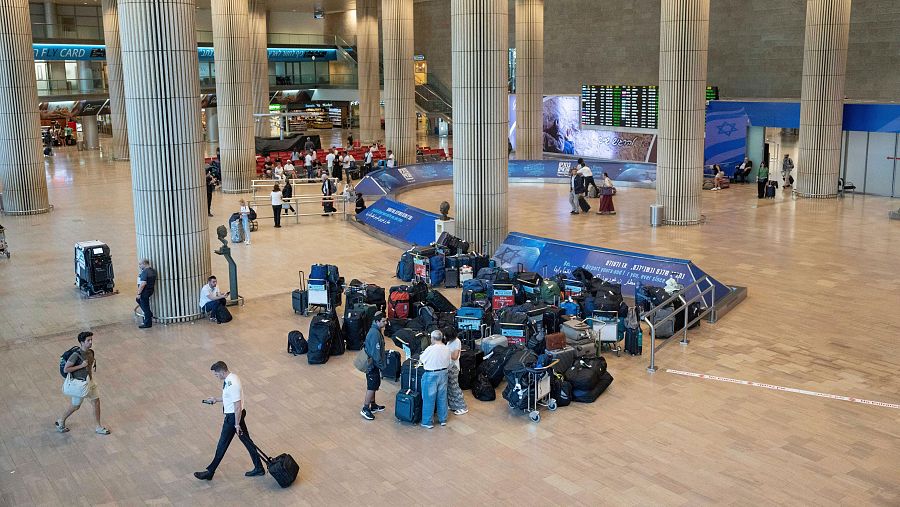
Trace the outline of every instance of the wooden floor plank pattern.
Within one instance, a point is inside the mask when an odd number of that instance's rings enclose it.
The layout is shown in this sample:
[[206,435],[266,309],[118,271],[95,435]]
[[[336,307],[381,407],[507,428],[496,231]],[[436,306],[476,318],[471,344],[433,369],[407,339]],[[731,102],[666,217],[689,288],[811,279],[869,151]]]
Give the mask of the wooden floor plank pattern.
[[[133,320],[134,233],[128,164],[107,162],[96,153],[62,149],[48,166],[53,214],[2,219],[14,256],[0,261],[0,438],[0,505],[356,505],[465,504],[480,500],[495,505],[900,505],[900,411],[646,371],[648,357],[607,357],[615,383],[596,403],[546,412],[537,426],[507,408],[502,399],[486,404],[467,396],[470,412],[430,431],[397,423],[391,414],[396,384],[385,382],[377,400],[390,408],[371,423],[358,417],[365,379],[352,366],[352,352],[315,367],[284,352],[289,329],[307,330],[309,319],[291,314],[288,292],[296,286],[296,271],[318,261],[340,265],[342,275],[390,286],[398,251],[333,218],[309,217],[276,230],[264,218],[251,246],[233,246],[246,303],[227,326],[203,321],[138,331]],[[617,216],[569,215],[564,185],[514,184],[510,186],[511,230],[619,249],[688,258],[724,282],[749,287],[749,298],[715,325],[704,324],[684,347],[673,343],[658,354],[659,366],[896,403],[900,400],[900,319],[897,315],[900,225],[884,217],[899,201],[862,196],[827,202],[795,201],[783,192],[775,201],[758,202],[751,184],[703,194],[706,224],[693,228],[648,228],[652,190],[621,188],[616,198]],[[247,479],[242,474],[252,466],[243,445],[234,441],[213,482],[199,482],[190,475],[210,461],[221,424],[221,410],[198,402],[218,391],[208,365],[222,358],[244,379],[250,431],[257,443],[270,453],[290,452],[302,462],[299,483],[282,491],[270,477]],[[95,436],[89,406],[72,416],[69,434],[53,433],[52,421],[65,406],[55,361],[84,327],[94,329],[104,418],[114,433]],[[121,295],[82,301],[72,286],[72,244],[92,238],[111,244]],[[430,210],[453,195],[448,185],[404,193],[402,200]],[[234,212],[236,196],[214,196],[215,224]],[[225,286],[226,262],[215,255],[214,268]],[[459,290],[447,290],[448,297],[458,302]]]

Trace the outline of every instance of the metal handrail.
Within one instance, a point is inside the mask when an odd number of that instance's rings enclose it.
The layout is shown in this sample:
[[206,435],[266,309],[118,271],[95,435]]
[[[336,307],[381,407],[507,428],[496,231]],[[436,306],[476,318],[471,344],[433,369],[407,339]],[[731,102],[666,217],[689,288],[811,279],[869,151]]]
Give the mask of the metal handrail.
[[[650,328],[650,364],[647,371],[652,373],[658,370],[655,361],[656,343],[656,327],[676,317],[678,313],[673,311],[670,315],[654,323],[651,319],[661,309],[672,303],[677,299],[682,302],[685,322],[682,331],[682,338],[680,342],[683,346],[688,344],[687,332],[689,327],[700,320],[705,316],[709,315],[712,323],[712,312],[715,306],[715,285],[707,274],[698,279],[674,293],[666,300],[642,314],[641,319]],[[689,308],[691,304],[700,300],[706,309],[692,320],[689,320]],[[691,289],[697,289],[697,294],[689,298],[684,297]],[[701,291],[699,286],[701,282],[705,282],[709,285]],[[711,302],[707,305],[705,297],[707,294],[711,294]],[[660,349],[669,343],[668,339],[659,347]]]

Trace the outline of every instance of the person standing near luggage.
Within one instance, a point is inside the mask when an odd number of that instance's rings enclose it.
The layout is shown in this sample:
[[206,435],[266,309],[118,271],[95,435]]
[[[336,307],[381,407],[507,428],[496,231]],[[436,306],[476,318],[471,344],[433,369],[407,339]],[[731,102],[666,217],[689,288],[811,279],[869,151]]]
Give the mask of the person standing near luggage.
[[144,316],[142,325],[137,326],[142,329],[151,328],[152,326],[153,313],[150,307],[149,299],[154,292],[157,278],[157,272],[152,268],[149,259],[142,259],[139,263],[140,275],[139,273],[136,301],[140,307]]
[[337,211],[332,197],[336,190],[335,183],[329,178],[327,174],[323,174],[321,178],[322,180],[322,184],[321,189],[323,197],[322,201],[323,211],[322,216],[326,216]]
[[[288,199],[292,198],[292,186],[290,180],[291,179],[287,179],[282,190],[282,199]],[[281,210],[284,215],[287,215],[289,210],[294,213],[295,211],[290,202],[284,202]]]
[[423,401],[421,426],[427,429],[433,429],[432,421],[436,407],[439,425],[446,426],[448,411],[448,370],[452,362],[450,349],[443,342],[443,332],[436,330],[431,332],[431,344],[420,354],[420,361],[423,365],[425,371],[422,378],[422,391]]
[[787,188],[791,187],[791,173],[794,167],[794,163],[789,156],[789,154],[785,154],[782,164],[782,169],[783,187]]
[[613,195],[615,195],[616,190],[611,179],[609,178],[608,173],[604,172],[603,175],[603,180],[602,187],[600,190],[600,202],[597,214],[606,215],[615,215],[616,213],[613,202]]
[[363,418],[369,420],[374,420],[374,412],[384,411],[385,407],[377,404],[375,400],[375,393],[380,388],[381,378],[381,372],[386,366],[385,342],[382,332],[387,323],[387,316],[380,311],[375,314],[372,325],[367,333],[364,344],[364,349],[368,358],[368,364],[366,372],[366,392],[363,406],[360,413]]
[[89,382],[85,397],[71,397],[71,405],[65,412],[62,417],[56,420],[55,425],[56,431],[62,433],[70,431],[66,426],[66,419],[79,409],[86,398],[93,403],[96,426],[94,431],[99,435],[110,435],[110,430],[101,424],[101,413],[99,393],[93,374],[96,369],[94,351],[92,350],[93,332],[80,332],[77,337],[79,345],[69,356],[63,368],[63,372],[75,379]]
[[205,471],[193,473],[196,478],[202,480],[211,480],[234,436],[236,433],[252,458],[254,468],[244,474],[249,477],[265,475],[261,459],[255,445],[251,438],[245,422],[246,412],[241,382],[238,376],[230,372],[226,364],[222,361],[218,361],[209,368],[218,380],[223,381],[222,398],[209,397],[203,402],[211,405],[219,402],[223,403],[224,420],[214,458]]
[[765,197],[765,188],[768,181],[769,175],[769,169],[767,166],[765,161],[762,161],[759,167],[757,176],[758,190],[758,198],[761,199]]
[[575,167],[570,170],[570,187],[569,202],[572,209],[571,214],[576,215],[580,213],[579,211],[580,201],[585,190],[584,185],[584,178]]
[[276,183],[273,187],[273,190],[270,195],[271,197],[271,203],[273,211],[275,228],[280,228],[281,209],[283,204],[282,194],[280,186]]
[[208,217],[213,217],[213,214],[211,212],[211,202],[214,191],[218,182],[214,176],[213,177],[212,171],[208,170],[206,173],[206,189],[207,197],[208,213]]
[[244,245],[250,245],[250,226],[249,222],[250,208],[244,199],[240,199],[239,203],[240,205],[240,217],[242,226],[244,233]]
[[595,182],[591,168],[587,166],[583,158],[579,158],[577,166],[577,173],[581,175],[584,179],[585,185],[585,192],[586,194],[592,185],[597,191],[599,197],[600,194],[600,189]]
[[453,339],[447,343],[447,347],[450,352],[451,363],[448,372],[448,400],[449,410],[453,411],[455,415],[460,416],[468,412],[462,389],[459,384],[459,376],[461,367],[460,363],[460,359],[462,344],[458,336],[453,336]]

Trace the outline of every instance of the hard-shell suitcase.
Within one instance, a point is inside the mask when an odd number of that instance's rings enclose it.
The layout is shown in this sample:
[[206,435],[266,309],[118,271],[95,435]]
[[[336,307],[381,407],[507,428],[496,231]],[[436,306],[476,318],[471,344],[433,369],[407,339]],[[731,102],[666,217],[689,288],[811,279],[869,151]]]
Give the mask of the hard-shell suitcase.
[[347,349],[354,350],[362,350],[364,343],[366,334],[368,330],[366,326],[366,315],[358,311],[350,310],[345,316],[342,328],[343,335]]
[[394,350],[390,350],[385,353],[386,368],[382,372],[382,377],[392,381],[399,381],[401,372],[401,362],[402,364],[400,353]]
[[308,315],[309,297],[309,293],[306,284],[305,276],[303,271],[299,271],[300,284],[299,289],[292,290],[292,307],[294,312],[306,316]]
[[460,286],[460,282],[459,277],[460,273],[458,268],[445,268],[444,287],[447,288],[457,288]]
[[483,338],[481,342],[481,348],[485,355],[492,353],[495,347],[500,346],[507,346],[508,342],[507,337],[502,335],[497,334],[489,336]]
[[642,355],[642,332],[640,328],[633,329],[629,328],[626,328],[625,335],[625,341],[624,345],[626,353],[633,355]]
[[234,243],[240,243],[245,240],[244,235],[244,231],[241,220],[239,219],[231,222],[230,225],[231,241]]
[[557,364],[553,368],[557,373],[563,373],[573,365],[576,359],[576,352],[574,348],[570,346],[566,346],[561,349],[546,351],[552,360],[558,360]]
[[420,379],[418,375],[413,375],[413,371],[419,369],[411,364],[409,370],[409,388],[400,390],[397,394],[395,400],[395,417],[402,422],[415,423],[421,422],[422,410],[422,397],[418,385]]
[[292,484],[297,478],[300,469],[299,465],[290,454],[284,453],[274,458],[270,458],[260,449],[256,447],[257,452],[265,463],[269,473],[282,488],[286,488]]
[[561,329],[569,343],[577,342],[581,341],[590,336],[589,326],[583,321],[575,319],[571,319],[562,323]]

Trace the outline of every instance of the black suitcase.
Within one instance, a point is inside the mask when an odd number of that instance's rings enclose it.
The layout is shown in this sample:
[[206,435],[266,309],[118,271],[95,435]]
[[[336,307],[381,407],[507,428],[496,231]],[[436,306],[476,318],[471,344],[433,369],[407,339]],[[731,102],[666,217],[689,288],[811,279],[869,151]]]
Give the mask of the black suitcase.
[[257,446],[256,450],[265,463],[269,473],[282,488],[286,488],[292,484],[296,479],[299,473],[300,469],[299,465],[290,454],[285,453],[281,454],[275,458],[270,458],[261,450]]
[[425,300],[426,303],[438,312],[444,313],[457,312],[457,307],[450,302],[446,297],[435,289],[428,290]]
[[[421,385],[424,372],[424,366],[415,359],[408,359],[402,363],[401,370],[401,382],[400,389],[401,391],[411,389],[416,390],[415,387]],[[414,373],[410,373],[411,367]]]
[[444,288],[458,288],[460,284],[459,283],[459,272],[458,268],[446,268],[445,271]]
[[364,343],[366,334],[368,330],[365,325],[366,323],[366,316],[362,312],[351,310],[346,314],[342,328],[343,335],[347,349],[354,350],[362,350]]
[[409,375],[409,380],[410,388],[402,389],[397,393],[395,400],[395,417],[402,422],[417,423],[421,421],[422,411],[422,397],[419,391],[418,382],[420,380],[418,374],[411,373],[419,367],[408,367]]
[[309,297],[308,299],[309,293],[305,281],[305,275],[303,271],[299,271],[300,283],[300,288],[292,291],[292,307],[294,312],[306,316],[308,315]]
[[483,361],[484,353],[480,349],[476,350],[471,350],[465,349],[460,352],[459,362],[460,360],[460,370],[458,380],[461,390],[468,390],[473,387],[477,378],[478,371],[478,367]]
[[631,355],[642,355],[642,333],[640,329],[630,329],[626,328],[624,344],[625,352]]
[[383,378],[396,382],[400,379],[401,367],[401,357],[398,351],[391,350],[386,352],[386,367],[381,373]]
[[585,199],[583,195],[578,195],[578,202],[582,212],[586,213],[590,211],[591,207]]
[[338,318],[331,319],[329,314],[318,313],[312,318],[307,336],[308,336],[308,347],[307,358],[309,364],[323,364],[327,362],[331,354],[332,346],[332,342],[343,339],[339,329],[335,334],[334,321]]

